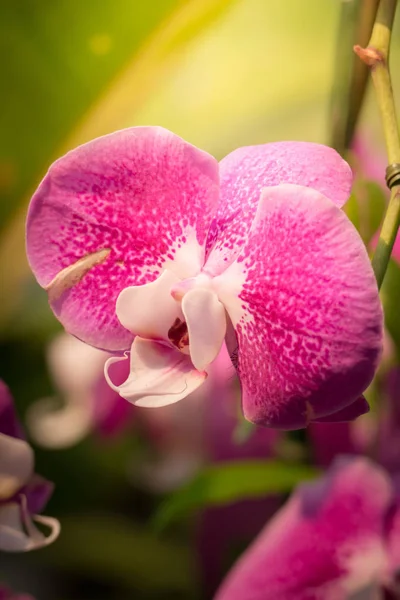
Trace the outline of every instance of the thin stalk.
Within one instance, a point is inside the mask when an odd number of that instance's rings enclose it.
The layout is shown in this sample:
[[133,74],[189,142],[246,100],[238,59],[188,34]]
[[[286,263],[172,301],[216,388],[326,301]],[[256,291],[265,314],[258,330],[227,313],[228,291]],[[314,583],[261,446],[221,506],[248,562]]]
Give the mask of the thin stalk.
[[[400,137],[389,66],[389,57],[391,36],[397,0],[381,0],[379,6],[371,37],[367,47],[355,46],[353,51],[369,66],[381,116],[389,165],[394,165],[398,165],[399,175],[390,183],[387,177],[388,184],[391,189],[391,195],[389,203],[384,219],[378,244],[372,259],[372,264],[379,287],[381,286],[385,275],[400,223]],[[392,172],[398,170],[393,166]]]
[[356,42],[362,46],[368,44],[376,16],[379,0],[354,0],[350,2],[342,0],[335,55],[334,76],[334,83],[330,106],[330,145],[344,156],[351,145],[364,98],[368,80],[368,66],[363,62],[358,60],[351,52],[352,45]]

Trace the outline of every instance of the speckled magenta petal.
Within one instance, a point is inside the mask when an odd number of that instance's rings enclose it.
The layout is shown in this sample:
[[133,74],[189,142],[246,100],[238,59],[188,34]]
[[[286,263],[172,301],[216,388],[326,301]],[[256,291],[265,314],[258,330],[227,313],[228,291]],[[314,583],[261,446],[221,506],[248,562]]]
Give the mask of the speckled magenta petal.
[[269,598],[276,600],[346,600],[354,594],[382,578],[387,567],[387,558],[383,541],[384,520],[392,498],[392,488],[390,482],[383,471],[365,459],[356,460],[337,464],[326,477],[314,483],[301,486],[286,505],[261,533],[255,542],[244,554],[230,573],[217,594],[215,600],[263,600]]
[[[123,130],[94,140],[70,152],[53,164],[32,199],[27,222],[27,249],[30,265],[40,284],[47,289],[51,283],[50,303],[56,315],[70,333],[90,344],[108,350],[127,349],[130,345],[133,335],[122,327],[115,315],[115,302],[121,290],[128,286],[148,283],[156,278],[166,265],[183,277],[194,276],[202,265],[206,236],[218,202],[218,164],[215,159],[165,129],[157,127],[140,127]],[[81,260],[76,269],[71,271],[71,266]]]
[[286,183],[301,185],[315,189],[330,199],[338,206],[342,206],[349,197],[352,183],[352,173],[348,164],[331,148],[319,144],[303,142],[279,142],[262,145],[239,148],[220,161],[221,197],[216,218],[212,225],[207,243],[208,252],[215,245],[208,264],[208,269],[211,274],[218,274],[234,260],[246,239],[256,212],[262,188]]
[[313,420],[336,412],[353,403],[371,382],[381,354],[382,338],[382,312],[376,283],[366,250],[356,230],[341,210],[318,192],[301,186],[281,185],[265,190],[248,240],[239,258],[220,276],[214,279],[214,286],[234,325],[238,341],[238,373],[241,381],[243,407],[246,418],[256,423],[287,429],[301,428]]

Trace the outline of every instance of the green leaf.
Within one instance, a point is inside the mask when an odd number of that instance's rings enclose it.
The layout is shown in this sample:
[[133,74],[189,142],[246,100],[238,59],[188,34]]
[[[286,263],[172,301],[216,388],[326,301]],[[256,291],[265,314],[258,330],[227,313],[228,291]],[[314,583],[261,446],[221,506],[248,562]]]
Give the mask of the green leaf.
[[130,57],[137,53],[152,31],[164,20],[179,3],[175,0],[158,0],[156,8],[153,3],[133,3],[129,0],[105,2],[70,0],[43,0],[26,4],[24,9],[12,0],[2,0],[0,12],[0,35],[3,56],[8,58],[2,62],[2,86],[8,92],[1,95],[0,102],[1,153],[3,177],[1,212],[1,220],[6,219],[54,154],[57,148],[118,71],[125,66]]
[[184,597],[188,597],[188,592],[193,586],[194,572],[186,546],[175,541],[161,538],[145,528],[123,517],[108,513],[96,514],[92,513],[61,517],[62,531],[58,540],[52,547],[43,551],[38,559],[40,564],[47,563],[65,571],[92,577],[99,582],[119,585],[136,589],[159,592],[168,590],[177,593],[186,592]]
[[169,497],[161,506],[155,517],[154,522],[156,528],[161,529],[177,519],[197,509],[228,504],[241,500],[255,498],[278,493],[288,493],[294,486],[303,481],[315,477],[319,471],[309,466],[274,461],[252,460],[244,460],[209,466],[199,473],[192,481]]

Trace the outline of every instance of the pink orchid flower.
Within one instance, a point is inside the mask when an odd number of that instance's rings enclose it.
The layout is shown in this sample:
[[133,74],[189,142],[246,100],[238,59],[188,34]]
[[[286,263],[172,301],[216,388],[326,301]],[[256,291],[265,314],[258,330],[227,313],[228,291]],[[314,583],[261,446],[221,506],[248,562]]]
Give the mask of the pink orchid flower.
[[68,332],[91,345],[114,352],[130,350],[130,375],[123,385],[115,386],[111,379],[112,364],[128,357],[110,357],[106,366],[106,378],[119,394],[138,406],[161,406],[181,400],[202,384],[225,339],[241,379],[243,414],[255,423],[286,429],[302,428],[311,420],[353,418],[368,409],[360,395],[372,379],[382,350],[382,313],[376,284],[363,241],[340,208],[349,196],[352,178],[349,166],[330,148],[312,143],[284,142],[237,149],[220,162],[163,128],[139,127],[116,132],[75,149],[53,164],[32,199],[27,222],[27,248],[30,264],[40,284],[48,291],[51,307]]
[[[22,431],[17,421],[11,397],[7,388],[4,383],[0,381],[0,551],[17,552],[27,551],[47,546],[58,537],[60,530],[59,522],[54,518],[38,515],[46,504],[53,490],[52,484],[34,473],[34,457],[33,450],[23,438]],[[36,527],[34,521],[43,525],[51,531],[47,537]]]
[[365,458],[350,459],[342,457],[330,470],[326,476],[315,482],[301,485],[288,502],[267,525],[256,540],[242,556],[227,577],[214,600],[263,600],[269,598],[276,600],[348,600],[380,598],[394,599],[399,597],[400,591],[398,573],[400,562],[400,499],[396,486],[384,470]]

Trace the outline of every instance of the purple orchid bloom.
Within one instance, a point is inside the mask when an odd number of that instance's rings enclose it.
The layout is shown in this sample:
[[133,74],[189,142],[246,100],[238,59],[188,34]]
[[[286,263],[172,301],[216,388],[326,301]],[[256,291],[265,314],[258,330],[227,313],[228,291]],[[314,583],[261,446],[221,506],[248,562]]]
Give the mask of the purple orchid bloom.
[[322,145],[298,142],[283,142],[238,149],[219,162],[162,127],[136,127],[102,137],[76,149],[54,163],[32,199],[27,222],[27,248],[30,264],[40,284],[47,290],[52,309],[67,331],[89,344],[113,352],[130,350],[130,375],[123,385],[113,385],[110,374],[111,365],[128,357],[111,357],[106,364],[106,378],[119,394],[138,406],[161,406],[181,400],[203,383],[225,337],[241,381],[243,411],[248,420],[275,428],[299,429],[312,420],[353,418],[368,409],[360,395],[372,379],[380,357],[382,342],[382,312],[377,288],[366,250],[356,230],[340,209],[349,195],[352,179],[351,170],[335,151]]
[[[53,490],[52,484],[34,473],[34,459],[33,450],[23,438],[22,432],[15,415],[12,399],[7,388],[4,383],[0,380],[0,550],[14,552],[33,550],[51,544],[57,537],[61,527],[56,519],[38,515],[46,504]],[[33,520],[51,529],[47,538],[35,525]]]
[[363,458],[350,459],[346,458],[336,462],[327,475],[316,482],[301,485],[289,501],[265,528],[250,548],[241,558],[223,583],[215,600],[262,600],[269,598],[276,600],[347,600],[380,598],[393,599],[398,598],[399,590],[397,576],[400,563],[400,499],[392,482],[384,470]]

